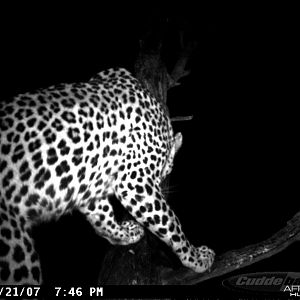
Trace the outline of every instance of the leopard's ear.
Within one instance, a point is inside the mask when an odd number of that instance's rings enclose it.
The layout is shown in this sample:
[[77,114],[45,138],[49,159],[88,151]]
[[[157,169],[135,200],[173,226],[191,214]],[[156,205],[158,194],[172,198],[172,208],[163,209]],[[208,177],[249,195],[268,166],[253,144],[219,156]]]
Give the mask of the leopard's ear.
[[178,132],[178,134],[177,132],[174,138],[175,148],[175,155],[181,147],[182,145],[183,137],[181,133],[182,132]]

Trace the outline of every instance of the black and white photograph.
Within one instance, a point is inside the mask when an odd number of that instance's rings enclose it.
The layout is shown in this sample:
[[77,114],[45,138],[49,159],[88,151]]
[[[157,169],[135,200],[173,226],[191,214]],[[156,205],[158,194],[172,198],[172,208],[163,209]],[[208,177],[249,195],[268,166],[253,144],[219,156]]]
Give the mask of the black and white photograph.
[[51,3],[23,3],[7,6],[1,5],[0,32],[0,72],[1,76],[0,103],[0,298],[39,299],[268,299],[297,299],[300,295],[300,265],[299,147],[298,143],[299,115],[299,19],[295,7],[281,4],[190,4],[186,3],[165,5],[148,2],[106,5],[99,1],[88,3],[79,1],[66,5]]

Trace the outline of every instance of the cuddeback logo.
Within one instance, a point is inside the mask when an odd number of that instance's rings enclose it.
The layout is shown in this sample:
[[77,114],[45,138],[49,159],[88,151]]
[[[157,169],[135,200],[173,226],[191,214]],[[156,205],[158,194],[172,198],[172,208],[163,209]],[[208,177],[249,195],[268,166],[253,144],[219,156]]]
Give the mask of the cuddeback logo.
[[300,298],[300,273],[288,272],[265,272],[261,273],[253,273],[237,275],[226,279],[222,282],[223,286],[231,289],[238,290],[244,290],[255,292],[273,293],[271,292],[283,293],[290,296],[296,296]]

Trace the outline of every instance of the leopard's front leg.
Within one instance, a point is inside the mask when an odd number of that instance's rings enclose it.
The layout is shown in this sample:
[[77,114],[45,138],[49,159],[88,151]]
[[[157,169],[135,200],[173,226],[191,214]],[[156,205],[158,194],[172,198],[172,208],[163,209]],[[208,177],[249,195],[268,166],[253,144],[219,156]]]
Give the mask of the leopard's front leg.
[[123,205],[134,217],[138,222],[146,227],[168,245],[170,246],[180,259],[183,265],[192,269],[196,272],[204,272],[211,267],[215,256],[214,251],[205,246],[202,246],[197,248],[190,244],[182,230],[180,222],[166,202],[158,184],[150,186],[152,180],[148,180],[147,184],[143,186],[138,185],[134,190],[129,191],[121,184],[117,189],[117,194]]
[[92,225],[98,234],[109,241],[111,244],[126,245],[135,243],[139,241],[144,235],[144,230],[142,226],[136,222],[131,220],[125,221],[119,224],[116,220],[114,215],[113,208],[109,201],[108,196],[103,198],[98,198],[91,206],[91,202],[89,205],[86,204],[78,208],[87,218],[87,219]]

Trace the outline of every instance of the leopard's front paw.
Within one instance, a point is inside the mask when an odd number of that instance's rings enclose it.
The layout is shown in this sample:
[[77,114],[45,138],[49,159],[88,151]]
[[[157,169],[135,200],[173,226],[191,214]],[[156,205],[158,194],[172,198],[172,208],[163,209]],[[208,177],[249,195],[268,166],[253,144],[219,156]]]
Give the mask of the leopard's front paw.
[[144,235],[144,230],[142,226],[136,222],[131,220],[129,221],[125,221],[121,223],[121,227],[127,232],[127,235],[128,239],[127,244],[130,244],[138,242]]
[[[197,272],[203,272],[210,269],[214,261],[215,256],[215,252],[211,249],[206,246],[201,246],[195,249],[197,254],[195,255],[198,255],[198,268],[196,267],[195,271]],[[203,268],[204,266],[204,270],[202,270]],[[200,271],[199,270],[200,268]]]
[[202,246],[197,248],[193,247],[189,254],[191,255],[187,256],[186,256],[184,262],[183,260],[183,264],[198,273],[202,273],[210,269],[214,261],[215,254],[213,250],[210,249],[206,246]]

